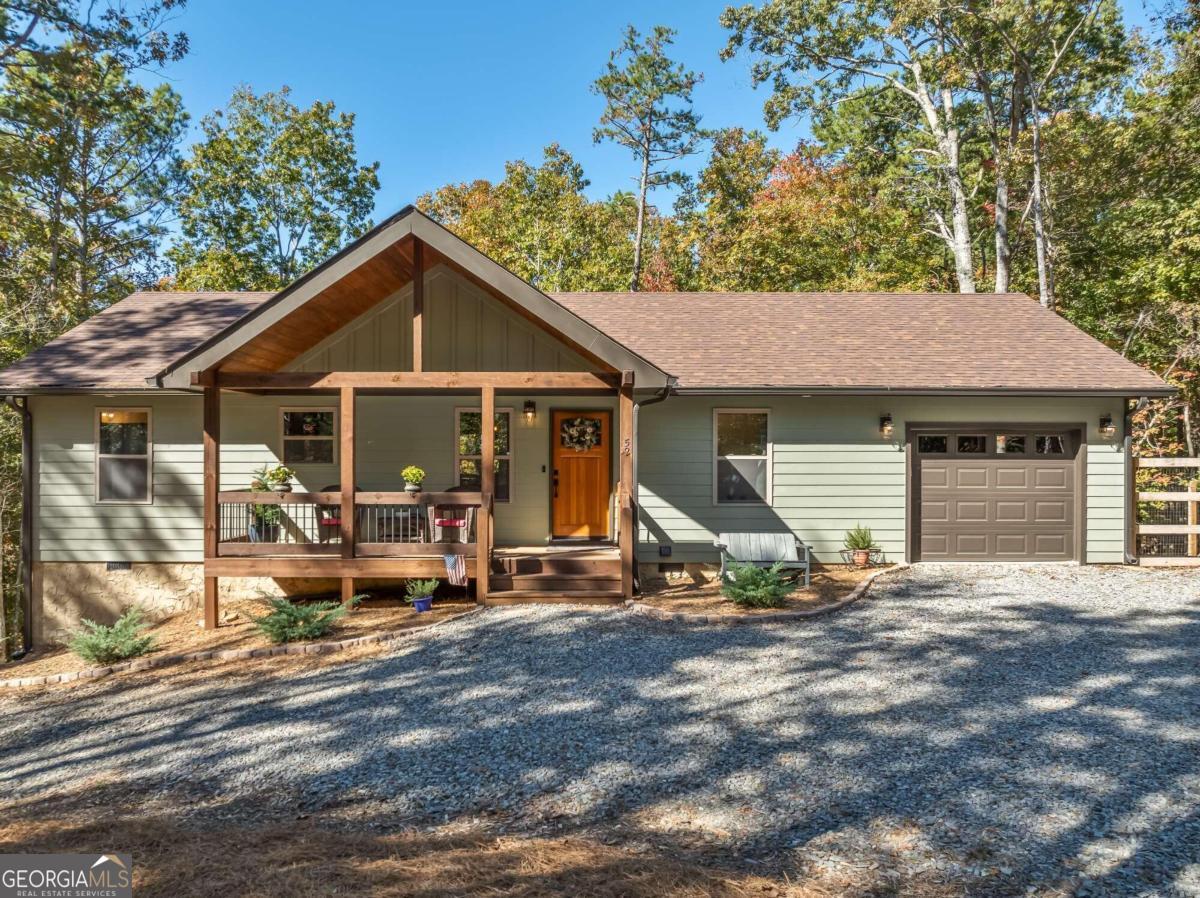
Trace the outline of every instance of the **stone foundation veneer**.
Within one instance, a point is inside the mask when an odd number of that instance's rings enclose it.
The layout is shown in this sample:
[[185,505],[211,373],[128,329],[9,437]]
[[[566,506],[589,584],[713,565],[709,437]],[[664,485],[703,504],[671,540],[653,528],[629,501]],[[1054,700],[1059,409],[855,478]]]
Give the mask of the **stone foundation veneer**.
[[[203,565],[199,563],[132,563],[130,570],[109,571],[103,562],[35,562],[33,570],[33,636],[35,645],[65,643],[85,618],[109,625],[131,606],[140,605],[152,622],[185,611],[200,611],[203,599]],[[339,592],[340,580],[333,578],[312,579],[296,578],[223,578],[219,581],[221,601]],[[361,581],[365,588],[372,581]]]

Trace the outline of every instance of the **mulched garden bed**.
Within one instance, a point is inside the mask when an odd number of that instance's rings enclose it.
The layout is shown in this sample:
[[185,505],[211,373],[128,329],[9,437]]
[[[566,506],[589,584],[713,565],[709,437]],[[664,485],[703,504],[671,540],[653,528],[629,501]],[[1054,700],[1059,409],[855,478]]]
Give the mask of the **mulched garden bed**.
[[718,580],[709,582],[673,581],[648,584],[642,595],[636,598],[637,602],[666,612],[703,615],[755,616],[776,614],[789,611],[810,611],[834,604],[846,598],[856,586],[873,573],[879,571],[880,567],[857,567],[838,565],[814,565],[811,586],[805,589],[800,579],[795,590],[786,598],[783,606],[776,608],[744,608],[723,597]]
[[[155,638],[156,649],[141,658],[150,659],[160,656],[206,651],[265,649],[275,645],[253,624],[253,618],[264,616],[270,609],[266,599],[222,602],[222,623],[216,631],[202,629],[202,614],[197,611],[184,612],[155,623],[145,632]],[[475,603],[469,599],[437,600],[430,612],[418,614],[399,598],[385,597],[367,599],[333,625],[329,633],[317,642],[342,640],[374,634],[392,634],[422,627],[476,609]],[[32,653],[24,659],[0,667],[0,680],[48,676],[104,666],[83,660],[63,646],[47,646]]]

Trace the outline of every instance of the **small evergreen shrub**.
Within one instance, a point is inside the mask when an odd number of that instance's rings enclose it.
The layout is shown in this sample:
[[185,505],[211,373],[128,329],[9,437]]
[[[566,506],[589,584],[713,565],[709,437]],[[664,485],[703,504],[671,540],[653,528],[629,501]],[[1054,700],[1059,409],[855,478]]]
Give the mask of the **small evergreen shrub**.
[[792,590],[792,586],[784,577],[782,564],[775,564],[768,568],[764,568],[749,564],[733,564],[722,581],[722,593],[738,605],[757,608],[774,608],[783,606],[785,598]]
[[417,599],[428,596],[432,597],[439,585],[440,580],[434,579],[416,579],[406,581],[406,592],[405,599],[410,605]]
[[272,610],[263,617],[254,618],[255,626],[276,644],[317,639],[327,634],[336,622],[343,617],[351,607],[361,600],[362,596],[355,596],[348,604],[332,601],[296,603],[284,598],[274,598],[270,600]]
[[84,629],[78,632],[69,643],[70,650],[85,661],[106,664],[143,655],[155,647],[154,637],[142,635],[142,631],[149,627],[140,608],[131,607],[113,625],[107,626],[86,619],[82,621]]
[[846,548],[852,551],[870,551],[876,549],[876,544],[872,532],[869,527],[864,527],[860,524],[845,533],[844,544]]

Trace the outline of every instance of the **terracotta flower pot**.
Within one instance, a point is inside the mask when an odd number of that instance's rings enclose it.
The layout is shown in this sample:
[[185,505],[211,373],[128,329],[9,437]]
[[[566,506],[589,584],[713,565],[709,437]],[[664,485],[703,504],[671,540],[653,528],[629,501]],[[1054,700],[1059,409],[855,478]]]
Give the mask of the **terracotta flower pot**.
[[864,549],[853,550],[852,556],[854,564],[861,567],[869,565],[870,559],[870,550]]

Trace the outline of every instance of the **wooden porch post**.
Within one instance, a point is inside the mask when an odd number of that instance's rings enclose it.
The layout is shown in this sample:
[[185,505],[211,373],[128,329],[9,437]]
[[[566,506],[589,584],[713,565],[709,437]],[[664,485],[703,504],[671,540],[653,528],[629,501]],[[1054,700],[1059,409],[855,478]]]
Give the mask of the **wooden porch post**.
[[633,371],[625,371],[622,375],[619,389],[620,467],[618,543],[621,561],[621,582],[622,594],[626,600],[632,599],[634,577],[633,564],[636,533],[636,515],[632,504],[634,492],[634,430],[633,426],[634,404],[633,399],[634,375]]
[[[220,389],[214,385],[205,387],[203,395],[203,446],[204,558],[206,562],[217,557],[219,540],[218,499],[220,484]],[[215,629],[219,624],[218,595],[218,577],[204,576],[204,629]]]
[[[340,483],[341,499],[340,522],[341,554],[344,559],[353,559],[355,552],[356,528],[356,512],[354,500],[355,484],[355,436],[356,388],[343,386],[340,391]],[[341,598],[344,603],[349,602],[354,594],[354,577],[347,576],[341,579]]]
[[477,602],[482,603],[487,600],[489,590],[490,568],[490,554],[493,498],[495,490],[494,450],[495,434],[495,388],[489,384],[481,387],[481,504],[478,515],[476,539],[477,543],[476,588]]
[[423,259],[423,242],[414,237],[413,256],[413,301],[412,324],[412,371],[417,372],[423,372],[423,318],[424,296]]

